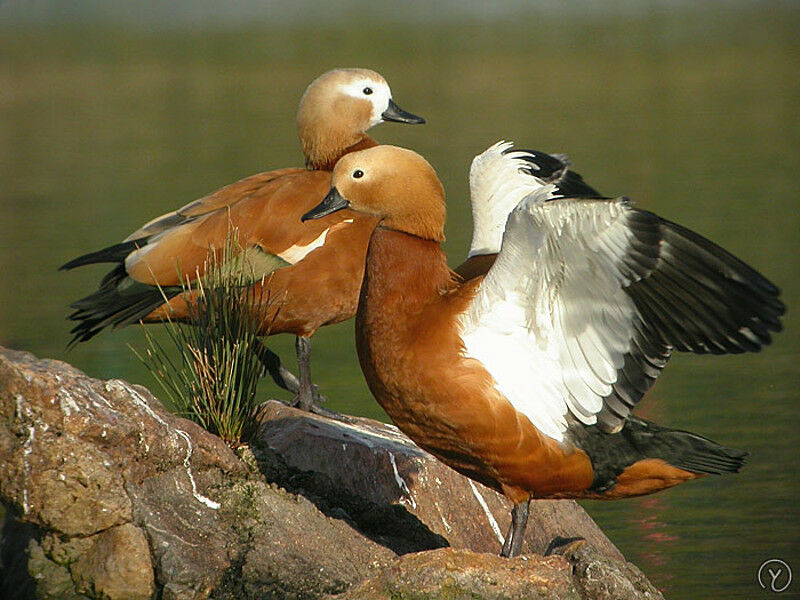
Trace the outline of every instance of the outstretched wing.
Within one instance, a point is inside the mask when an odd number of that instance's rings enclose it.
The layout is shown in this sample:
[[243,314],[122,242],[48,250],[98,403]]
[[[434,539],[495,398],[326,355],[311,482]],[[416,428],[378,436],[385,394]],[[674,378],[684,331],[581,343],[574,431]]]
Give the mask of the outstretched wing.
[[509,214],[523,198],[540,190],[550,183],[548,199],[568,197],[602,197],[599,193],[586,183],[580,175],[570,169],[570,163],[565,155],[552,155],[534,150],[515,149],[512,142],[499,141],[474,158],[471,165],[469,178],[473,220],[473,236],[468,257],[497,253],[500,248],[504,229]]
[[616,430],[659,375],[673,350],[701,353],[734,353],[757,350],[770,342],[770,332],[782,329],[779,318],[786,308],[778,298],[779,290],[760,274],[723,249],[699,235],[646,211],[636,209],[625,199],[564,199],[547,201],[548,188],[523,200],[510,215],[500,253],[461,320],[466,355],[480,360],[495,379],[497,388],[546,435],[561,440],[570,416],[586,424],[597,423],[610,432]]

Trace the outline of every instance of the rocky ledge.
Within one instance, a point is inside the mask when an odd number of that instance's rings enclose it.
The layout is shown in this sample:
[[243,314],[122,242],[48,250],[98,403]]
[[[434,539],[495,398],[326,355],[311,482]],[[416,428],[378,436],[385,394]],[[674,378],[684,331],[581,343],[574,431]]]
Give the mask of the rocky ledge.
[[[0,500],[7,510],[2,535],[0,598],[105,599],[298,598],[386,599],[393,598],[550,599],[662,598],[641,572],[626,560],[575,502],[542,500],[533,504],[525,555],[508,561],[497,556],[509,519],[509,503],[493,491],[462,477],[426,454],[392,426],[357,417],[344,422],[303,413],[273,401],[264,404],[258,441],[236,452],[194,424],[169,413],[145,388],[118,380],[98,381],[62,362],[38,359],[27,353],[0,349]],[[558,544],[552,555],[541,556],[554,539],[581,535],[586,541]]]

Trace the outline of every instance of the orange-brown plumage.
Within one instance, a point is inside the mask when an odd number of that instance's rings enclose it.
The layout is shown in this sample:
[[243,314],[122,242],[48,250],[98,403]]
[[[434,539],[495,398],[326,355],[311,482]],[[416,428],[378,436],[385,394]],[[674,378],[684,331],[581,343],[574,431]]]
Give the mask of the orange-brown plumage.
[[356,326],[359,358],[371,391],[392,420],[418,444],[457,470],[516,499],[522,489],[526,497],[549,497],[580,493],[592,484],[592,471],[588,458],[581,450],[560,447],[555,441],[545,437],[497,391],[491,376],[478,361],[464,357],[456,317],[466,309],[480,280],[459,284],[447,266],[445,256],[437,242],[380,226],[372,236]]
[[[202,276],[211,256],[221,258],[231,240],[245,255],[245,268],[250,268],[260,311],[263,334],[292,333],[305,340],[321,326],[351,318],[355,312],[369,235],[377,220],[371,216],[345,211],[314,222],[302,223],[300,217],[319,202],[329,188],[331,169],[343,155],[378,145],[365,131],[384,120],[416,123],[425,121],[401,110],[392,100],[388,85],[381,75],[365,69],[338,69],[324,74],[311,83],[300,101],[297,124],[307,168],[288,168],[257,174],[220,189],[177,210],[150,221],[122,243],[71,261],[65,268],[98,262],[118,263],[97,292],[75,303],[71,318],[79,322],[73,330],[75,342],[87,340],[108,325],[120,326],[136,321],[155,322],[166,318],[189,320],[188,304],[194,300],[192,294],[181,294],[180,286]],[[173,298],[165,305],[159,287]],[[310,377],[304,390],[310,390]]]
[[[619,433],[608,433],[573,419],[567,433],[559,439],[538,429],[532,420],[512,403],[483,362],[470,356],[465,347],[462,316],[472,309],[494,256],[476,259],[458,274],[449,269],[441,245],[445,215],[444,192],[432,168],[422,157],[410,151],[385,145],[343,157],[334,170],[331,191],[322,203],[303,217],[312,220],[348,206],[380,220],[370,239],[356,319],[356,336],[359,359],[371,392],[398,427],[422,447],[459,472],[501,492],[515,503],[512,530],[503,549],[504,556],[518,553],[530,498],[619,498],[652,493],[707,473],[739,470],[744,456],[740,451],[726,449],[694,434],[665,429],[629,416]],[[661,457],[674,458],[675,465]]]
[[[289,333],[309,337],[321,326],[351,318],[355,311],[369,236],[377,220],[366,215],[344,211],[299,227],[300,217],[318,203],[329,187],[330,175],[329,171],[297,169],[274,179],[263,173],[247,179],[268,179],[265,183],[241,198],[180,229],[127,269],[130,276],[145,283],[158,282],[161,286],[180,285],[181,280],[192,279],[198,269],[201,274],[210,249],[223,250],[228,231],[236,231],[237,243],[244,247],[257,246],[266,253],[282,257],[293,247],[306,246],[327,231],[325,244],[311,252],[302,260],[274,271],[255,284],[253,297],[263,299],[262,334]],[[182,295],[170,300],[170,307],[162,306],[144,318],[145,322],[161,321],[165,318],[185,319],[189,317],[186,299]]]
[[[492,377],[478,361],[465,357],[456,317],[468,307],[482,278],[477,277],[463,284],[448,267],[441,246],[445,216],[444,191],[433,170],[415,153],[388,145],[345,157],[336,169],[333,184],[344,198],[358,197],[357,210],[382,219],[370,241],[356,324],[358,356],[373,395],[397,425],[417,443],[460,472],[508,494],[511,498],[577,495],[592,484],[592,468],[587,456],[577,448],[562,447],[542,434],[497,391]],[[384,177],[382,172],[402,173],[402,177]],[[357,170],[367,174],[354,179]]]
[[650,494],[703,476],[704,474],[696,473],[673,466],[661,459],[651,459],[641,460],[625,468],[617,477],[615,486],[607,491],[596,495],[586,494],[586,498],[609,499],[615,499],[632,497]]

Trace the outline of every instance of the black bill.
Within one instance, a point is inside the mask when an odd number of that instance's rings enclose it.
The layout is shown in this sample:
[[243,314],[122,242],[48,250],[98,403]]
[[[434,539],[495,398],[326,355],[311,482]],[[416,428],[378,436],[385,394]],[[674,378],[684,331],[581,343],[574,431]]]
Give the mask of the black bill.
[[306,213],[300,218],[303,223],[308,220],[320,218],[338,211],[349,206],[349,202],[343,198],[336,188],[332,187],[329,192],[320,204]]
[[384,120],[411,124],[425,124],[425,119],[405,111],[398,106],[392,99],[389,99],[389,104],[387,109],[381,115]]

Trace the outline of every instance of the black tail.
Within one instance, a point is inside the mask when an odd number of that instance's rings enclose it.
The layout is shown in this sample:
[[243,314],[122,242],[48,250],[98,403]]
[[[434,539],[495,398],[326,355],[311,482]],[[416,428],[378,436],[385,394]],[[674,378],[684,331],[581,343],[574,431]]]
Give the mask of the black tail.
[[641,453],[641,458],[657,458],[681,469],[700,474],[719,474],[739,472],[744,465],[748,453],[742,450],[723,446],[705,437],[685,431],[665,428],[637,418],[629,418],[622,433],[627,435],[633,447]]
[[90,264],[103,263],[122,263],[128,255],[146,244],[146,240],[140,239],[120,243],[76,258],[59,267],[59,270],[69,270],[78,267]]
[[137,322],[168,300],[181,292],[180,286],[159,287],[138,282],[128,277],[123,264],[120,264],[104,277],[98,290],[70,305],[75,311],[69,315],[68,319],[79,322],[71,331],[73,337],[67,347],[72,347],[77,343],[89,340],[108,326],[118,327]]
[[589,455],[595,474],[592,490],[600,493],[613,487],[619,474],[636,462],[647,459],[660,459],[675,467],[698,474],[722,474],[739,472],[744,465],[748,452],[723,446],[705,437],[685,431],[666,428],[630,415],[626,420],[623,429],[617,433],[606,433],[596,425],[571,427],[570,434],[575,443]]
[[87,341],[109,326],[119,327],[139,321],[167,300],[180,293],[181,288],[177,286],[161,288],[136,281],[128,277],[124,264],[125,259],[133,252],[147,244],[147,238],[124,242],[78,257],[61,266],[59,270],[67,270],[86,265],[100,263],[116,263],[115,267],[104,276],[97,291],[71,304],[70,308],[76,309],[67,318],[78,323],[69,331],[74,335],[68,345],[69,349],[79,342]]

